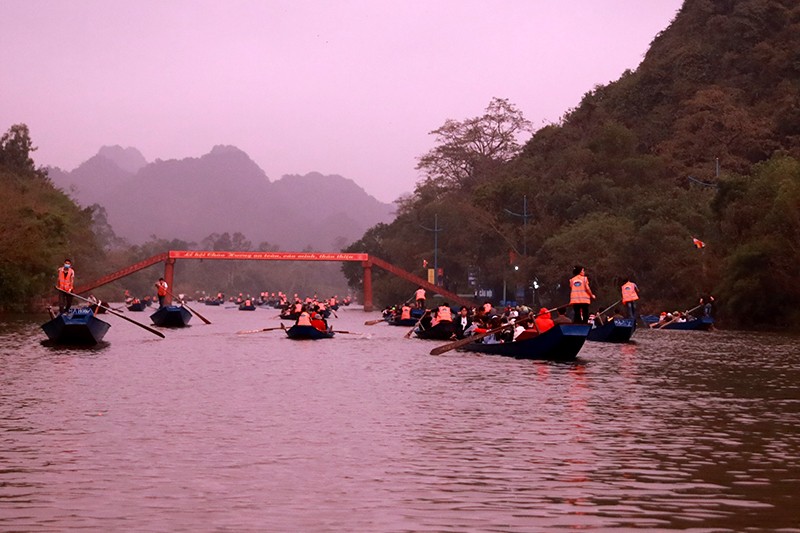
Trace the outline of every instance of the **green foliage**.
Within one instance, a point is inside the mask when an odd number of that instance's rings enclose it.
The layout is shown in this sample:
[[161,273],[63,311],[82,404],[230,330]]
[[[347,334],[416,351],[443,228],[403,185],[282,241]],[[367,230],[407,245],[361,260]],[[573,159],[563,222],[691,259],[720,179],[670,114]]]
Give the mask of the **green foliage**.
[[[657,36],[640,67],[608,85],[595,87],[558,122],[539,129],[513,157],[498,158],[486,173],[477,172],[471,143],[489,133],[467,129],[471,121],[450,120],[434,133],[438,145],[419,160],[426,177],[401,205],[401,217],[381,230],[381,257],[401,265],[413,265],[431,249],[431,234],[423,229],[436,213],[444,230],[439,236],[439,263],[465,286],[467,273],[478,275],[478,287],[520,286],[537,277],[544,302],[558,305],[564,297],[563,288],[575,263],[586,265],[594,290],[605,300],[614,301],[624,276],[632,275],[643,291],[642,311],[651,312],[693,305],[700,293],[713,292],[728,324],[753,327],[773,324],[777,315],[785,326],[798,328],[796,305],[800,295],[791,278],[800,263],[800,162],[800,59],[800,4],[787,0],[742,0],[734,2],[688,0],[669,28]],[[519,211],[524,197],[527,201],[529,219],[507,214]],[[368,242],[351,245],[349,251],[367,251]],[[707,242],[701,251],[692,245],[692,236]],[[713,186],[707,188],[689,181],[689,175]]]
[[57,269],[65,257],[71,258],[77,269],[87,264],[86,272],[91,273],[96,267],[96,259],[102,255],[92,232],[92,211],[80,209],[65,195],[52,186],[43,171],[36,169],[29,154],[33,149],[26,125],[14,125],[0,140],[0,201],[4,207],[0,212],[0,271],[0,310],[22,310],[28,308],[35,297],[52,291]]

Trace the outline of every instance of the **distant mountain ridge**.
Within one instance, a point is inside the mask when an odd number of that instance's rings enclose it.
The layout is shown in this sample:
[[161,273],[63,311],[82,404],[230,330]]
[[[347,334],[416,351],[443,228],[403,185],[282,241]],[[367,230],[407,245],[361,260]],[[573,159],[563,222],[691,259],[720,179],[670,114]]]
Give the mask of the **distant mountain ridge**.
[[219,145],[200,157],[148,162],[137,149],[106,145],[95,155],[70,172],[55,167],[47,170],[52,183],[70,193],[83,207],[98,203],[106,209],[109,221],[117,235],[137,245],[153,237],[197,242],[214,233],[241,232],[256,246],[263,241],[287,249],[299,250],[308,247],[323,250],[337,249],[360,238],[370,226],[393,219],[394,205],[379,202],[351,180],[338,175],[324,175],[316,171],[305,175],[286,175],[272,183],[264,172],[246,153],[234,146]]

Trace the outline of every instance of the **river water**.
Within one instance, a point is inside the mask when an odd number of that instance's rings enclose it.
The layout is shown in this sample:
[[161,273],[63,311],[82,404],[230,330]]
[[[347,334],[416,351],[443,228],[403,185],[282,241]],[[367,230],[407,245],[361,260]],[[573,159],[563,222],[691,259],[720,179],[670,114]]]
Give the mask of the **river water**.
[[[737,332],[637,331],[630,345],[586,343],[576,363],[560,364],[451,352],[438,357],[427,355],[437,342],[405,339],[406,328],[363,324],[379,315],[344,307],[331,322],[336,329],[353,332],[318,341],[291,341],[280,331],[240,334],[236,331],[280,325],[275,310],[242,311],[197,305],[211,326],[194,319],[190,328],[165,331],[165,340],[114,316],[102,315],[112,326],[103,345],[91,350],[44,346],[38,319],[5,317],[0,323],[0,531],[346,531],[350,532],[634,530],[735,531],[800,531],[800,350],[797,337]],[[149,324],[148,312],[125,315]]]

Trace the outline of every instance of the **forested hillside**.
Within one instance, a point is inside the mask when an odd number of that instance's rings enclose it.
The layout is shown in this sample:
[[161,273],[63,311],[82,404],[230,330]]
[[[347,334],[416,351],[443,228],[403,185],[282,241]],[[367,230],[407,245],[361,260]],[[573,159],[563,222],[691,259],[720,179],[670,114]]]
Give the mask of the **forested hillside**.
[[48,292],[55,283],[56,270],[67,256],[80,265],[88,275],[95,269],[90,257],[95,259],[102,255],[92,232],[92,213],[89,209],[81,210],[69,198],[50,183],[45,172],[35,166],[31,153],[34,148],[26,125],[14,125],[0,139],[0,203],[3,207],[0,213],[0,310],[25,308],[33,298]]
[[[687,0],[671,25],[655,38],[641,66],[608,85],[595,87],[560,122],[538,130],[521,147],[515,141],[530,125],[512,103],[496,98],[480,117],[448,121],[434,133],[438,145],[418,160],[424,176],[412,196],[401,202],[399,216],[392,224],[373,227],[347,251],[367,251],[422,274],[423,259],[432,262],[434,216],[440,227],[437,255],[449,287],[462,293],[490,287],[497,297],[505,286],[510,298],[536,280],[543,303],[558,305],[566,302],[564,286],[574,264],[585,264],[600,306],[619,300],[619,285],[630,275],[643,291],[642,308],[647,311],[693,307],[701,293],[710,292],[716,297],[723,320],[727,325],[794,327],[800,322],[796,301],[800,300],[800,288],[793,281],[800,258],[800,38],[800,4],[792,0]],[[376,284],[386,302],[406,299],[408,286],[378,276]],[[351,283],[360,283],[358,270],[346,271]],[[705,242],[705,248],[694,247],[693,237]]]

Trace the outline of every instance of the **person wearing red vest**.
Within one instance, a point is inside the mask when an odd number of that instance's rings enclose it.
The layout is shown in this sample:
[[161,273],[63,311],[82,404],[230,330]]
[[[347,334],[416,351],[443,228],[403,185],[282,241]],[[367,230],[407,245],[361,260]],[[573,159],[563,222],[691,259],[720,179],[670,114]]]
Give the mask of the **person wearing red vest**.
[[573,276],[570,280],[570,304],[573,308],[574,315],[573,322],[578,323],[587,323],[589,315],[589,306],[592,299],[597,298],[592,292],[589,283],[588,277],[586,277],[584,267],[579,265],[574,267],[573,272]]
[[68,257],[64,262],[63,266],[58,268],[57,277],[57,286],[59,290],[59,312],[64,313],[70,309],[73,298],[73,295],[62,291],[72,292],[74,288],[74,281],[75,273],[70,259]]
[[622,303],[626,306],[628,313],[628,317],[636,319],[636,302],[639,298],[639,292],[638,287],[635,283],[631,281],[629,276],[626,282],[621,287],[622,298],[621,299]]
[[164,278],[162,277],[154,284],[157,289],[157,295],[159,302],[159,308],[164,307],[164,301],[167,294],[168,285]]
[[411,319],[411,308],[407,303],[402,305],[400,319],[403,320],[407,320]]

